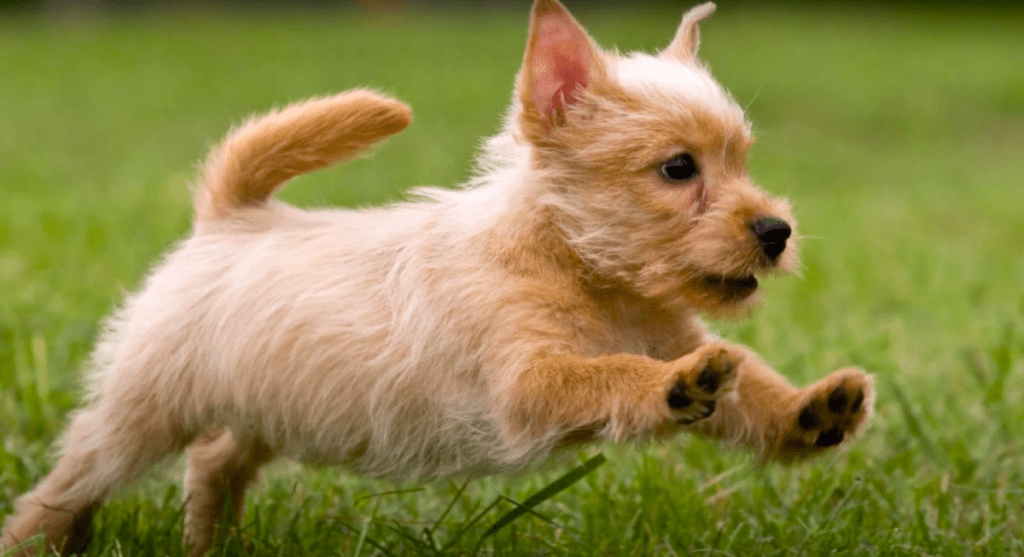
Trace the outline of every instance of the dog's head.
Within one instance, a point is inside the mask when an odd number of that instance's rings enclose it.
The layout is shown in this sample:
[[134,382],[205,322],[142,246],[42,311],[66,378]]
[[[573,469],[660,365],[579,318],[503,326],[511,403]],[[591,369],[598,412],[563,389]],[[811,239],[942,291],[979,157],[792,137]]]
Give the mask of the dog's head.
[[787,203],[759,190],[745,172],[745,161],[752,138],[742,110],[697,60],[698,23],[714,11],[714,4],[699,5],[685,14],[674,40],[658,55],[632,54],[624,56],[601,50],[557,0],[537,0],[533,9],[524,64],[517,81],[517,107],[513,123],[516,135],[530,145],[532,170],[545,176],[546,191],[538,193],[553,219],[594,278],[622,284],[641,295],[689,305],[713,314],[729,314],[750,306],[756,298],[757,276],[776,270],[793,270],[796,265],[794,222]]

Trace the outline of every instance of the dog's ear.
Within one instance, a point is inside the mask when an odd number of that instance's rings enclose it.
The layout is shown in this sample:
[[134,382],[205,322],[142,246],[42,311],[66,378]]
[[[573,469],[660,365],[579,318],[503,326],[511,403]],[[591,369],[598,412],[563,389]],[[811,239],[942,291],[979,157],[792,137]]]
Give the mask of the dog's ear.
[[532,10],[529,35],[523,65],[518,77],[517,94],[523,109],[524,124],[528,127],[539,127],[542,133],[563,123],[567,108],[579,101],[580,92],[592,85],[597,80],[602,78],[606,72],[601,51],[565,7],[556,0],[536,0]]
[[713,2],[707,2],[693,7],[684,14],[682,20],[675,37],[669,46],[660,54],[664,57],[672,57],[684,63],[692,63],[696,61],[696,56],[700,40],[698,24],[714,13],[716,6]]

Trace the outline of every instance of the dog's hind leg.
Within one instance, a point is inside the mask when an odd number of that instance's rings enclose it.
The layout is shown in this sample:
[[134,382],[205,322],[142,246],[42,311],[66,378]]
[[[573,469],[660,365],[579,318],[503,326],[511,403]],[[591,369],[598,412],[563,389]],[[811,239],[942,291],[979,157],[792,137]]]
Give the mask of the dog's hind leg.
[[259,467],[273,459],[273,453],[268,445],[258,440],[241,440],[229,430],[223,429],[204,435],[187,449],[187,470],[184,484],[186,501],[185,531],[184,542],[194,557],[204,554],[213,543],[216,527],[224,513],[237,524],[244,510],[244,493],[250,482],[255,478]]
[[[75,414],[65,436],[63,454],[49,475],[30,492],[20,498],[15,513],[8,522],[0,539],[0,551],[12,549],[41,533],[45,547],[69,555],[82,552],[90,541],[92,515],[104,499],[115,489],[135,479],[151,466],[183,446],[187,438],[160,414],[144,410],[142,405],[110,404],[111,400],[104,400]],[[19,557],[33,555],[36,546],[30,543],[22,546],[11,554]]]

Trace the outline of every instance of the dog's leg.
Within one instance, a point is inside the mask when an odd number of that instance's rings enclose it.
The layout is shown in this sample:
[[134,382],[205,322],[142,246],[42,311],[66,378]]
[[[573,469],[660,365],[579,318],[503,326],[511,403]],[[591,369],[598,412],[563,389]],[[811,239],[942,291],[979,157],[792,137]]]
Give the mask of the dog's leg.
[[[63,454],[49,475],[30,492],[20,498],[15,514],[9,520],[0,539],[0,551],[13,548],[39,534],[43,535],[44,545],[68,555],[84,551],[91,535],[91,519],[102,500],[118,487],[136,478],[149,467],[180,447],[181,436],[177,435],[151,412],[132,412],[130,407],[107,404],[89,408],[76,414],[68,429]],[[28,544],[12,554],[20,557],[34,554],[34,547]]]
[[690,424],[706,418],[714,412],[718,402],[732,391],[737,369],[745,353],[722,343],[710,343],[683,357],[668,362],[631,354],[619,354],[589,358],[566,354],[555,354],[537,357],[518,375],[505,395],[509,433],[513,438],[550,439],[556,444],[591,438],[627,439],[647,437],[675,432],[680,424]]
[[187,449],[187,471],[184,484],[186,501],[185,530],[184,542],[193,556],[203,555],[210,547],[214,539],[216,527],[225,511],[238,523],[244,510],[244,493],[249,483],[255,478],[259,467],[273,459],[272,450],[264,443],[258,440],[240,441],[227,429],[205,435]]
[[872,378],[856,368],[840,369],[809,387],[795,388],[751,353],[747,354],[739,368],[735,397],[723,399],[712,416],[694,425],[694,430],[713,437],[736,441],[749,445],[767,459],[790,461],[816,454],[853,436],[866,422],[872,413],[874,396]]

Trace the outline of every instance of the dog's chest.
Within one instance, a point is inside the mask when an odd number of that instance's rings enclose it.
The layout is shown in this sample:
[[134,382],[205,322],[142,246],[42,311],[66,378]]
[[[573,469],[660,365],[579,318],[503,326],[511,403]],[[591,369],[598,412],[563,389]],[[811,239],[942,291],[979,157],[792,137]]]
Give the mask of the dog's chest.
[[608,353],[632,353],[659,359],[672,359],[692,351],[699,343],[699,333],[695,328],[691,316],[672,311],[651,300],[637,296],[615,291],[601,291],[594,299],[598,302],[601,318],[606,328],[609,342]]

